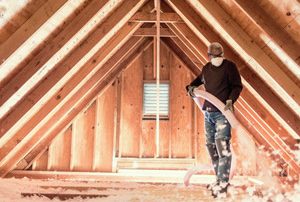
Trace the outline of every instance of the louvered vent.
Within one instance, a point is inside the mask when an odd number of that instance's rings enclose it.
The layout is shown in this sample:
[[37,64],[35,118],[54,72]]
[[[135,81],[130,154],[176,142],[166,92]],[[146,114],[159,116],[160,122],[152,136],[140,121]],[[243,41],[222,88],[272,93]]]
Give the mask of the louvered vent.
[[[155,83],[144,83],[144,89],[143,106],[144,116],[147,116],[156,115],[157,99],[157,84]],[[160,93],[159,100],[159,114],[163,116],[168,116],[169,112],[169,84],[167,83],[161,83],[159,86],[159,95]]]

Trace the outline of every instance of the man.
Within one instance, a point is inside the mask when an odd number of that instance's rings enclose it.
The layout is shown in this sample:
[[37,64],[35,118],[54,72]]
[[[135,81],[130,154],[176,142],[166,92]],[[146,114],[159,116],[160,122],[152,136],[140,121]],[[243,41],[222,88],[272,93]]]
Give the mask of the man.
[[[186,88],[190,96],[194,97],[193,89],[203,84],[204,84],[205,90],[215,96],[225,104],[224,110],[229,110],[233,112],[234,109],[233,104],[238,98],[243,87],[242,88],[241,78],[235,63],[232,62],[224,58],[224,53],[222,45],[216,42],[209,44],[208,51],[208,56],[210,61],[203,68],[199,76],[189,84]],[[206,146],[213,165],[216,176],[216,182],[207,187],[211,190],[214,197],[218,197],[219,194],[227,193],[227,189],[229,185],[229,178],[231,163],[231,153],[230,149],[231,131],[231,126],[225,117],[214,105],[207,101],[205,101],[202,108],[205,112],[205,124]]]

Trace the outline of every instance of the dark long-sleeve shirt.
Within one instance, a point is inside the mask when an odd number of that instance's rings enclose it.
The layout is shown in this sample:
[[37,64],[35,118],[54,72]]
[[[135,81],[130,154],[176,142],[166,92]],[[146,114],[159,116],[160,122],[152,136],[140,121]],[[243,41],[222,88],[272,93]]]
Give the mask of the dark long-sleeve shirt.
[[[221,65],[217,67],[212,65],[211,62],[207,63],[203,68],[202,71],[198,77],[189,84],[192,86],[199,86],[203,84],[207,92],[208,92],[215,96],[219,99],[225,104],[227,99],[231,99],[234,103],[238,98],[243,87],[241,82],[241,78],[236,65],[232,62],[226,59],[225,58]],[[202,110],[215,111],[219,111],[214,105],[209,102],[205,100]]]

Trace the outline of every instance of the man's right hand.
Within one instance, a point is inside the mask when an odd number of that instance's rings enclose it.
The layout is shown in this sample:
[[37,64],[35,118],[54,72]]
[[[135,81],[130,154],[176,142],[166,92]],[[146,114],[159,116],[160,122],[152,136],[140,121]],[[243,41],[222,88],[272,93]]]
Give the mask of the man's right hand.
[[194,89],[197,87],[195,86],[188,85],[187,87],[186,85],[186,89],[189,95],[189,96],[194,97],[196,97],[194,93]]

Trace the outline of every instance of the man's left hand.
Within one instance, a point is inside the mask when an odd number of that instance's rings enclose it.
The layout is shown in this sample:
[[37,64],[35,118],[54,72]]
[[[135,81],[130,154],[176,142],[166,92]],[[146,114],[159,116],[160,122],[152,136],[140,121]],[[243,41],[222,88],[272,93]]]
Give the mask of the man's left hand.
[[232,100],[228,100],[227,99],[226,104],[224,108],[224,111],[229,110],[232,112],[234,112],[233,101]]

